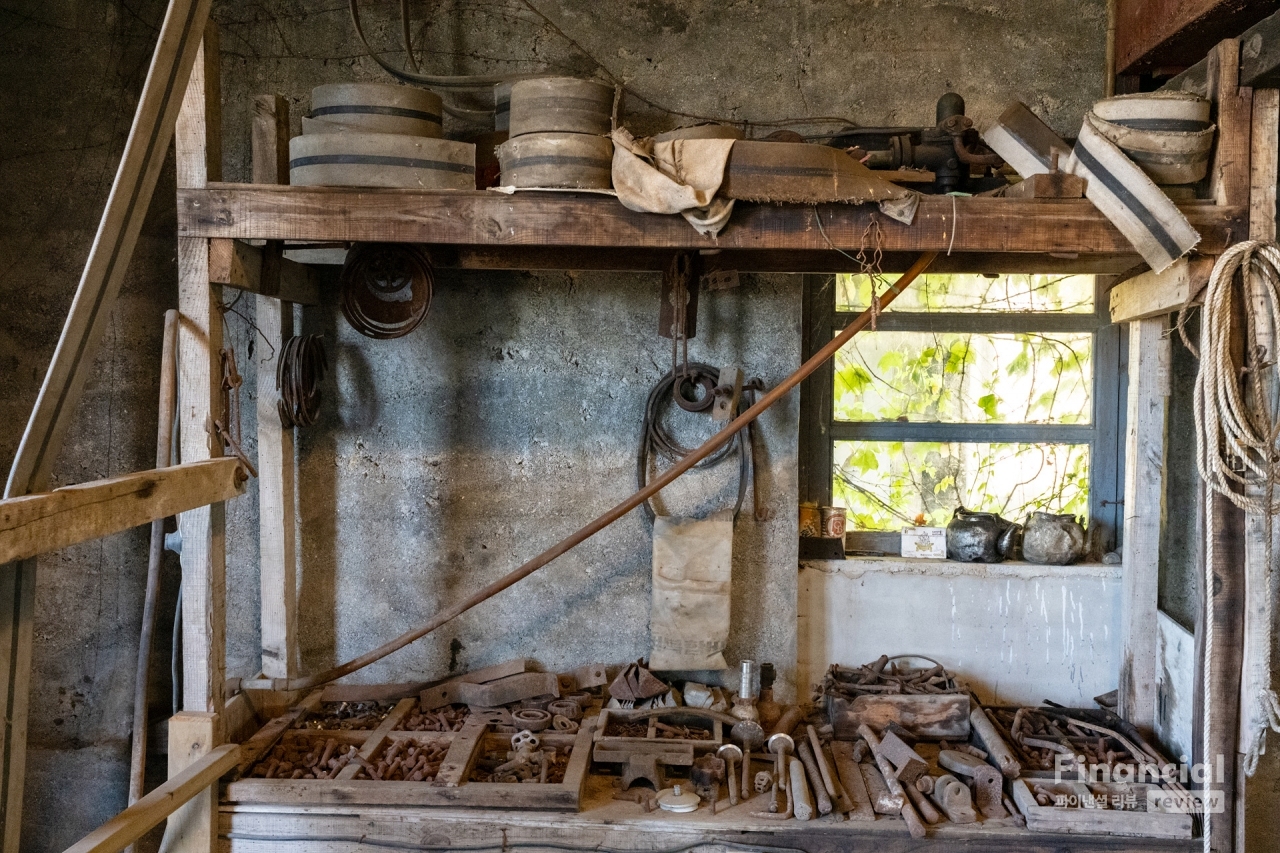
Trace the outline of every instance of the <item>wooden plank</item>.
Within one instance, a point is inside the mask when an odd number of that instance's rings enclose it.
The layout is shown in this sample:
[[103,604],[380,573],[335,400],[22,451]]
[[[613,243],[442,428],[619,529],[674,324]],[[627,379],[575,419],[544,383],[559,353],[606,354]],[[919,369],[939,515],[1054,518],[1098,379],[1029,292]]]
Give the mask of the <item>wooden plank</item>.
[[[295,429],[283,425],[278,409],[277,364],[287,342],[294,336],[294,304],[260,294],[255,301],[257,331],[262,340],[256,349],[258,465],[261,617],[261,671],[265,677],[291,679],[301,674],[296,628],[297,589]],[[252,173],[256,183],[288,183],[289,106],[282,96],[258,96],[254,101],[252,132]],[[280,291],[283,261],[281,243],[272,241],[261,251],[258,280],[262,291]],[[211,280],[214,262],[210,246]]]
[[1129,392],[1125,454],[1124,526],[1123,546],[1124,568],[1121,615],[1122,660],[1120,678],[1120,714],[1151,738],[1156,710],[1157,602],[1166,412],[1170,390],[1169,379],[1170,344],[1164,319],[1137,320],[1130,324]]
[[1117,0],[1116,63],[1118,72],[1136,74],[1162,67],[1186,66],[1197,61],[1220,39],[1234,36],[1275,9],[1274,0]]
[[[221,744],[224,736],[220,722],[225,676],[225,512],[222,504],[214,504],[180,514],[177,525],[182,538],[182,713],[170,719],[170,776]],[[178,304],[180,315],[178,368],[181,397],[179,410],[180,456],[183,464],[222,456],[222,448],[211,422],[220,416],[220,350],[222,346],[221,289],[208,281],[208,240],[180,237],[178,241]],[[208,27],[204,33],[200,57],[186,87],[175,136],[178,186],[201,186],[220,175],[220,158],[217,129],[220,93],[216,28]],[[169,820],[162,849],[165,853],[212,853],[216,848],[217,791],[200,793]]]
[[219,778],[237,764],[239,748],[232,743],[217,748],[170,779],[153,791],[66,850],[66,853],[115,853],[138,839],[194,796],[216,784]]
[[304,700],[284,714],[271,720],[244,742],[237,774],[243,776],[273,747],[277,740],[299,720],[315,710],[321,704],[323,689],[315,689]]
[[[1234,39],[1226,39],[1219,43],[1209,57],[1207,97],[1214,102],[1217,139],[1209,172],[1210,195],[1219,206],[1247,206],[1249,202],[1252,107],[1252,89],[1239,87],[1239,42]],[[1204,254],[1220,254],[1221,249],[1206,247],[1202,244],[1198,249]],[[1234,239],[1246,232],[1242,228]]]
[[1200,292],[1207,283],[1215,258],[1198,256],[1193,258],[1181,258],[1162,273],[1148,271],[1118,284],[1110,291],[1109,298],[1111,323],[1121,323],[1164,316],[1176,312]]
[[468,721],[454,739],[437,774],[436,784],[446,787],[458,787],[467,779],[477,757],[478,747],[488,728],[488,723]]
[[458,686],[465,684],[481,684],[532,671],[533,661],[525,658],[519,658],[468,672],[425,689],[420,694],[420,707],[424,710],[433,710],[445,705],[463,701],[457,691]]
[[[179,189],[179,235],[320,242],[362,241],[427,243],[440,245],[565,246],[625,248],[858,251],[873,217],[880,225],[884,252],[952,251],[967,252],[1133,254],[1132,245],[1085,199],[1045,201],[1017,199],[922,197],[912,226],[886,219],[874,205],[737,205],[730,224],[717,239],[700,236],[680,218],[629,211],[611,198],[522,194],[511,197],[485,192],[293,187],[223,184],[201,189]],[[1240,234],[1243,210],[1227,210],[1200,203],[1186,203],[1181,208],[1202,236],[1201,252],[1220,253],[1231,233]],[[953,200],[956,226],[952,244]]]
[[1258,22],[1242,33],[1239,38],[1241,48],[1240,85],[1258,88],[1280,88],[1280,11]]
[[971,702],[968,694],[885,694],[859,696],[850,701],[837,697],[828,697],[828,707],[836,738],[852,740],[858,736],[858,726],[866,724],[876,731],[883,731],[890,722],[897,723],[920,737],[965,741],[969,738]]
[[[11,467],[4,497],[14,497],[47,489],[51,469],[72,421],[134,249],[172,138],[182,90],[196,60],[199,36],[207,19],[212,0],[170,0],[131,128],[103,214],[63,330]],[[4,723],[0,780],[0,845],[5,853],[19,851],[24,774],[36,563],[32,560],[0,568],[0,709]]]
[[235,497],[243,493],[246,475],[236,459],[217,459],[126,475],[0,501],[0,562],[17,561],[116,533],[187,510]]
[[[1280,143],[1280,90],[1268,88],[1254,90],[1251,154],[1250,217],[1249,239],[1272,242],[1276,240],[1277,184],[1280,178],[1277,147]],[[1272,593],[1269,584],[1274,565],[1267,566],[1267,533],[1269,525],[1263,514],[1245,513],[1245,602],[1243,636],[1267,644],[1275,626],[1267,624]],[[1272,843],[1268,816],[1275,810],[1275,762],[1260,763],[1260,772],[1250,780],[1243,772],[1243,755],[1237,754],[1236,827],[1237,850],[1263,849]],[[1254,283],[1247,296],[1255,313],[1251,344],[1275,358],[1277,331],[1270,322],[1272,307],[1264,286]],[[1267,739],[1267,720],[1248,683],[1242,683],[1242,714],[1239,753],[1246,753],[1253,745],[1247,741],[1260,724]],[[1248,389],[1267,411],[1275,411],[1279,389],[1270,370],[1246,377]],[[1258,646],[1245,641],[1240,669],[1247,674],[1257,666],[1250,653]],[[1261,385],[1255,380],[1264,376],[1269,384]],[[1241,57],[1249,53],[1246,42]]]
[[[218,795],[216,788],[198,792],[172,814],[166,826],[160,849],[161,853],[211,852],[216,849],[217,837],[216,831]],[[175,779],[186,769],[197,764],[225,740],[221,714],[183,711],[170,717],[168,723],[169,738],[168,761],[169,780]]]
[[264,249],[237,240],[214,239],[209,241],[209,276],[212,283],[276,299],[304,305],[320,305],[319,287],[315,272],[309,267],[284,259],[276,259],[278,275],[263,277]]
[[[409,712],[416,707],[417,702],[416,698],[406,698],[399,701],[393,709],[376,729],[369,736],[360,750],[359,755],[366,761],[371,761],[378,750]],[[352,779],[362,766],[355,761],[342,768],[337,777],[338,781]]]
[[575,811],[578,806],[577,796],[563,785],[469,782],[461,786],[439,787],[423,782],[360,780],[331,781],[303,780],[287,780],[246,778],[227,785],[226,801],[259,807],[262,804],[324,806],[351,805],[421,807],[425,806],[506,809],[523,809],[545,811]]

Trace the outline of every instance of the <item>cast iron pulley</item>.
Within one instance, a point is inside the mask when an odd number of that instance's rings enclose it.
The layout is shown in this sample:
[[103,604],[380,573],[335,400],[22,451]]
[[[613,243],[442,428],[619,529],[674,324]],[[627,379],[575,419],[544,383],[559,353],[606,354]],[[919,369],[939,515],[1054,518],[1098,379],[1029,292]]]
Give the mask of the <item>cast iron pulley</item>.
[[386,339],[404,336],[414,330],[427,315],[432,297],[434,279],[432,266],[426,254],[415,245],[358,243],[349,250],[341,275],[342,290],[341,305],[345,317],[356,330],[371,338]]

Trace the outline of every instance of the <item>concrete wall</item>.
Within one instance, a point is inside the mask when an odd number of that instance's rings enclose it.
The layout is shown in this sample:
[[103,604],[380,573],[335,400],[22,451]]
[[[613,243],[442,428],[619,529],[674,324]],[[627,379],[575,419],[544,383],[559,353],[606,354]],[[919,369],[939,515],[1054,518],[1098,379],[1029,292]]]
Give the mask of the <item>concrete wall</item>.
[[[338,376],[327,385],[324,420],[300,441],[303,573],[302,640],[308,669],[357,652],[417,621],[424,611],[490,579],[628,492],[641,397],[669,359],[655,335],[656,276],[441,274],[432,318],[409,340],[381,344],[357,338],[331,310],[317,311],[304,322],[326,332]],[[651,104],[628,100],[629,123],[641,132],[693,121],[650,104],[696,115],[759,121],[831,115],[867,124],[930,123],[936,97],[951,87],[965,94],[978,120],[993,117],[1007,100],[1021,97],[1067,134],[1102,88],[1104,2],[843,2],[761,4],[745,0],[612,4],[556,0],[474,2],[413,3],[423,63],[431,72],[522,72],[544,68],[590,75],[600,61]],[[18,0],[0,11],[6,46],[0,57],[0,299],[0,467],[7,467],[52,351],[112,177],[164,6],[163,0]],[[145,533],[135,532],[44,558],[39,586],[25,850],[59,850],[122,805],[134,653],[145,564]],[[525,652],[552,664],[644,654],[648,563],[643,522],[630,520],[436,640],[397,655],[366,678],[412,677]],[[176,302],[171,170],[162,183],[80,414],[54,477],[59,484],[150,466],[161,313]],[[274,91],[287,95],[300,115],[312,85],[382,76],[352,37],[344,4],[305,0],[214,4],[222,28],[226,175],[232,181],[248,177],[249,96]],[[794,650],[794,406],[791,402],[765,425],[769,493],[777,521],[743,525],[736,539],[733,658],[750,652],[786,665]],[[773,276],[747,277],[741,290],[706,300],[706,332],[690,353],[711,362],[739,361],[749,373],[775,383],[799,359],[798,283]],[[253,675],[257,669],[256,497],[250,492],[229,509],[229,675]],[[253,411],[251,310],[246,299],[227,315],[228,336],[248,377],[242,408]],[[366,3],[370,36],[392,62],[401,62],[390,3]],[[167,653],[157,650],[157,707],[167,705]]]
[[1015,563],[979,565],[897,558],[853,558],[842,561],[814,561],[801,564],[798,641],[800,673],[806,684],[817,684],[829,663],[855,666],[875,660],[882,654],[918,654],[934,658],[972,687],[981,700],[997,704],[1055,702],[1074,707],[1093,707],[1093,697],[1117,688],[1120,656],[1119,626],[1121,583],[1119,567],[1092,565],[1058,567]]

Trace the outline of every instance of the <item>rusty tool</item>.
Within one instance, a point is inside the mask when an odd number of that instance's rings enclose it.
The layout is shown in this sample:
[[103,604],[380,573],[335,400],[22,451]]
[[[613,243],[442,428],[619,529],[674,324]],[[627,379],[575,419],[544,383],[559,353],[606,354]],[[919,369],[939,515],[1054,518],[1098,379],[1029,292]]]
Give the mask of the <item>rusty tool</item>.
[[885,784],[895,802],[900,804],[906,802],[906,796],[899,781],[896,777],[893,766],[884,755],[880,748],[880,740],[867,724],[861,724],[858,728],[858,732],[866,742],[874,758],[876,764],[884,778]]
[[[813,789],[813,798],[810,802],[809,807],[816,801],[818,814],[824,816],[830,814],[833,810],[831,797],[826,789],[811,747],[808,741],[802,739],[796,746],[797,754]],[[800,812],[800,798],[797,794],[797,812]]]
[[716,815],[720,784],[725,777],[726,771],[726,762],[718,756],[708,754],[700,757],[694,761],[690,773],[690,780],[693,784],[695,792],[708,800],[711,813]]
[[[815,817],[814,800],[810,790],[810,786],[806,779],[807,770],[802,761],[796,758],[790,758],[788,770],[789,780],[789,809],[797,820],[807,821]],[[830,814],[830,803],[828,799],[827,806]]]
[[864,311],[794,372],[696,449],[656,477],[645,486],[589,523],[498,580],[484,587],[462,601],[437,613],[422,625],[405,633],[383,645],[340,665],[303,679],[271,679],[274,689],[305,690],[336,680],[359,670],[414,642],[530,575],[615,522],[656,494],[718,449],[743,428],[752,422],[828,361],[928,268],[937,256],[936,251],[923,254]]
[[731,743],[721,745],[717,751],[717,756],[727,763],[727,771],[726,780],[730,807],[738,804],[738,788],[739,782],[736,764],[744,755],[743,750],[737,745]]
[[904,786],[904,790],[919,814],[927,824],[934,825],[942,821],[943,816],[922,792],[914,784]]
[[940,766],[956,774],[972,778],[974,783],[976,804],[980,812],[988,818],[1001,819],[1009,816],[1002,803],[1003,789],[1003,775],[998,768],[965,752],[944,749],[939,752],[938,761]]

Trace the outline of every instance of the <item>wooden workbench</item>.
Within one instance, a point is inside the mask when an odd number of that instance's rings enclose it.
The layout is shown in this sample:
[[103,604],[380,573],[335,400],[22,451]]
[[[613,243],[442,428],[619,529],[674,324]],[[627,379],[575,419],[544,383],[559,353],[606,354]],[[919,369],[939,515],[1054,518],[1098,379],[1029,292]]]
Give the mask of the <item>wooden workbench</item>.
[[278,806],[222,804],[218,826],[219,850],[231,853],[367,853],[371,850],[486,850],[681,851],[698,844],[731,843],[729,850],[794,850],[812,853],[865,850],[877,853],[905,853],[909,851],[1031,853],[1165,853],[1189,853],[1202,847],[1199,839],[1171,841],[1113,836],[1062,835],[1032,832],[1021,828],[982,828],[981,824],[964,826],[944,823],[923,840],[911,839],[901,818],[882,817],[873,822],[834,821],[830,818],[804,822],[752,818],[750,813],[764,806],[762,795],[732,808],[723,803],[715,817],[704,807],[691,814],[645,813],[637,803],[613,799],[612,779],[590,775],[585,792],[583,811],[577,814],[506,810],[468,810],[365,806]]

